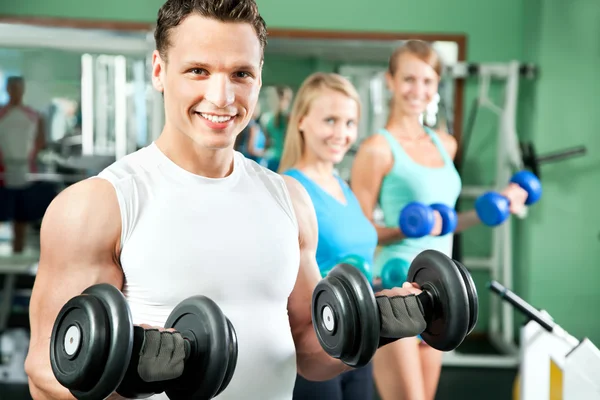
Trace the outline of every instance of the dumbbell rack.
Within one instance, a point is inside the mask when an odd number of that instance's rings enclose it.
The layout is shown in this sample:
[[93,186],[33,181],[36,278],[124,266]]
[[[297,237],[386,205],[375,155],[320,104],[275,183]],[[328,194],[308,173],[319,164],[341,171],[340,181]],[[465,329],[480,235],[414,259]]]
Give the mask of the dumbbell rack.
[[[506,63],[476,64],[459,63],[447,69],[447,73],[455,79],[475,76],[479,79],[478,107],[490,109],[499,116],[496,157],[496,174],[494,183],[491,187],[475,186],[464,186],[459,196],[463,199],[475,199],[489,190],[498,191],[505,187],[514,173],[524,168],[516,128],[516,118],[519,81],[520,75],[532,78],[535,74],[535,67],[528,65],[524,65],[516,61]],[[443,365],[458,366],[500,368],[515,368],[519,363],[519,350],[515,343],[514,330],[514,313],[511,305],[503,304],[494,296],[490,300],[488,338],[502,355],[469,355],[456,352],[444,353]],[[490,256],[485,258],[465,257],[462,261],[470,271],[481,270],[490,272],[490,280],[494,279],[510,289],[513,285],[512,221],[510,217],[505,223],[493,229],[491,252]],[[504,104],[500,107],[492,102],[488,94],[492,79],[505,81]],[[479,289],[480,296],[487,292]]]

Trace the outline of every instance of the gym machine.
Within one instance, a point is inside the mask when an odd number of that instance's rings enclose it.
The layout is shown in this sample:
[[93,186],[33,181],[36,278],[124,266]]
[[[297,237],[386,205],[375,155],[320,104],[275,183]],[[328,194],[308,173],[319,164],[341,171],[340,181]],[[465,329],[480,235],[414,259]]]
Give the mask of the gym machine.
[[547,312],[538,310],[496,281],[492,281],[489,289],[531,320],[521,328],[520,368],[518,382],[515,388],[514,398],[519,400],[548,399],[576,400],[583,399],[589,400],[600,399],[600,351],[589,339],[585,338],[581,341],[572,336],[556,323]]
[[[538,75],[537,66],[513,61],[508,63],[458,63],[445,69],[445,73],[455,79],[466,79],[475,76],[478,80],[478,95],[469,114],[461,145],[464,157],[479,109],[485,108],[495,113],[499,119],[496,149],[496,174],[493,184],[489,186],[462,186],[461,199],[475,199],[489,191],[499,191],[508,183],[515,172],[528,169],[540,178],[540,164],[561,161],[568,158],[585,154],[587,150],[583,146],[559,151],[541,156],[537,155],[531,143],[525,144],[519,142],[516,123],[519,83],[520,78],[533,79]],[[459,366],[500,367],[510,368],[519,365],[518,348],[515,344],[513,310],[508,304],[500,304],[497,298],[490,298],[488,338],[493,346],[500,351],[501,355],[469,355],[453,352],[444,354],[444,365]],[[490,257],[456,257],[472,271],[477,270],[489,271],[490,279],[511,287],[513,282],[512,219],[508,218],[502,225],[493,228],[491,252]],[[504,96],[502,105],[495,104],[490,98],[489,91],[492,80],[504,82]],[[520,218],[524,218],[528,214],[525,212]]]
[[16,284],[17,278],[22,275],[36,276],[39,257],[13,256],[0,258],[0,273],[4,278],[2,290],[0,297],[0,383],[27,383],[27,377],[25,373],[24,366],[29,344],[29,332],[23,328],[9,328],[9,318],[19,298],[24,298],[26,303],[31,295],[31,290],[16,290]]

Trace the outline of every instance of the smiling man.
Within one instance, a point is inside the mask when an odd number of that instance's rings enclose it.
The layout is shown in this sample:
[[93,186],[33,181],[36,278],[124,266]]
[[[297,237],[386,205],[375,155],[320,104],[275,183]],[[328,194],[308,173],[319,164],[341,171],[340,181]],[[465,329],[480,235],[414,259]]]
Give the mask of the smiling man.
[[[162,327],[177,303],[191,296],[204,295],[216,301],[237,331],[239,355],[233,379],[218,399],[291,399],[297,371],[309,380],[327,380],[350,368],[323,351],[312,327],[310,308],[312,293],[321,276],[316,263],[317,226],[314,209],[306,192],[292,178],[282,177],[249,160],[233,150],[235,138],[249,122],[258,99],[267,29],[253,0],[169,0],[160,8],[155,35],[157,48],[153,56],[153,86],[164,95],[166,123],[160,137],[150,145],[115,162],[95,178],[82,181],[62,192],[49,207],[41,228],[41,255],[30,307],[31,341],[26,366],[33,399],[69,399],[74,397],[54,378],[49,359],[51,330],[61,306],[93,284],[110,283],[124,292],[135,325]],[[414,289],[399,289],[400,293],[419,292]],[[167,399],[163,393],[152,398]]]

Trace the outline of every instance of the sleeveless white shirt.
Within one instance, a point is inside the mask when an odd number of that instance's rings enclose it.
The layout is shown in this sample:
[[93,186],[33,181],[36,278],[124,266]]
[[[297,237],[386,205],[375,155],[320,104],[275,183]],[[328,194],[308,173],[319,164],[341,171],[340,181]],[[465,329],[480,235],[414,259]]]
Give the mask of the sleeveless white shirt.
[[[233,172],[226,178],[212,179],[194,175],[176,165],[153,144],[123,158],[99,174],[100,178],[110,181],[115,187],[121,212],[122,230],[121,238],[122,248],[120,260],[125,277],[124,293],[131,309],[134,323],[163,326],[172,309],[181,301],[191,296],[204,295],[215,301],[236,328],[238,341],[238,362],[231,384],[217,399],[245,399],[276,400],[291,399],[296,376],[296,355],[287,312],[287,302],[296,281],[299,267],[298,226],[289,195],[282,177],[235,152]],[[151,399],[168,399],[164,393]]]
[[27,186],[29,182],[27,174],[31,171],[30,163],[37,133],[39,120],[39,116],[35,110],[25,106],[18,106],[12,107],[6,106],[0,108],[0,161],[3,165],[4,169],[4,183],[7,188],[21,188]]

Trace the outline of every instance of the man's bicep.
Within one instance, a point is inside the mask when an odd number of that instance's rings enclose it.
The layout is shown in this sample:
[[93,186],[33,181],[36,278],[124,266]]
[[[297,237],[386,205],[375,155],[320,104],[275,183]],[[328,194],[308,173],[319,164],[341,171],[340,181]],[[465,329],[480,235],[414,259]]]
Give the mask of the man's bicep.
[[122,273],[116,261],[115,250],[120,233],[120,223],[118,205],[112,202],[116,200],[116,196],[106,182],[90,181],[81,182],[65,190],[49,206],[43,221],[40,233],[40,261],[32,294],[30,310],[32,339],[39,334],[42,338],[50,333],[48,331],[61,307],[72,297],[79,294],[88,287],[97,283],[110,283],[120,288],[122,284]]
[[38,390],[45,393],[62,393],[63,389],[55,380],[52,374],[49,357],[50,336],[57,316],[63,306],[73,297],[78,295],[90,286],[100,283],[110,283],[120,289],[123,282],[122,272],[116,260],[115,251],[120,233],[119,209],[114,190],[108,182],[94,179],[80,182],[70,187],[57,196],[48,208],[43,220],[40,235],[40,256],[39,265],[32,293],[29,312],[31,333],[30,348],[26,364],[26,371],[33,386]]

